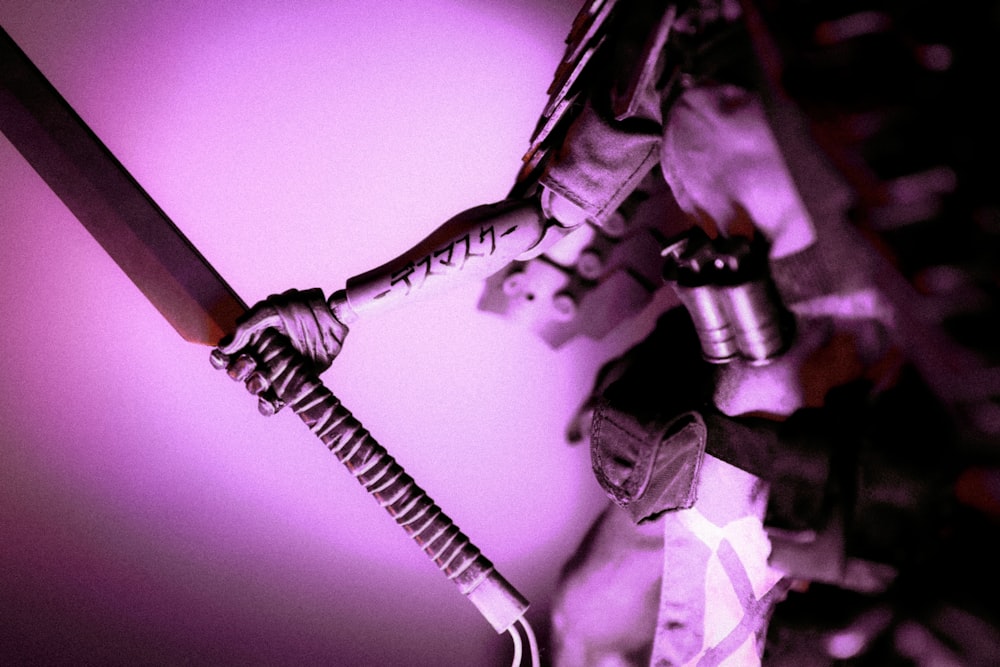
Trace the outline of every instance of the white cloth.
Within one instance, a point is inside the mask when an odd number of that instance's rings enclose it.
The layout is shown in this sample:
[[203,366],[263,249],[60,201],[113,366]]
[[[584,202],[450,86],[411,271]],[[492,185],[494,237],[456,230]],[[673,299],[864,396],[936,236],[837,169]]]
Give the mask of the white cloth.
[[759,665],[769,619],[774,605],[782,599],[786,588],[782,572],[768,565],[770,545],[762,524],[767,498],[766,484],[757,477],[707,454],[701,472],[697,500],[693,508],[668,513],[664,518],[664,566],[656,631],[651,662],[654,667],[672,667],[684,665],[742,667]]

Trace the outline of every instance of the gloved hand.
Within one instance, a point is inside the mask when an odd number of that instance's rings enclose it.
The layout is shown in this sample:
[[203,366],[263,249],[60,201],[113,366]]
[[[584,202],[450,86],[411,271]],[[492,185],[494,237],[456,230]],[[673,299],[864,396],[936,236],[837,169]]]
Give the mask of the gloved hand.
[[249,392],[259,396],[261,412],[268,415],[281,410],[282,404],[270,391],[267,380],[263,374],[256,371],[257,363],[252,348],[266,330],[271,329],[288,338],[293,348],[313,364],[312,371],[318,375],[326,371],[341,350],[348,328],[334,313],[320,289],[301,291],[292,289],[278,295],[273,295],[253,306],[238,322],[235,332],[222,340],[212,354],[212,364],[217,368],[226,368],[228,373],[234,380],[244,382]]

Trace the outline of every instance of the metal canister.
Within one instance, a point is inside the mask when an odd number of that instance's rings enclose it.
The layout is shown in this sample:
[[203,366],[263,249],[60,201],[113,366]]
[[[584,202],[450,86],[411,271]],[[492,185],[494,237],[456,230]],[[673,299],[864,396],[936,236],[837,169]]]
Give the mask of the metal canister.
[[767,245],[762,241],[737,238],[710,239],[701,229],[694,229],[667,246],[663,253],[667,260],[664,269],[664,279],[671,284],[691,318],[699,338],[704,358],[711,363],[720,364],[741,357],[753,364],[764,364],[787,349],[791,337],[790,318],[782,303],[768,271]]
[[785,350],[788,344],[786,316],[770,278],[765,277],[721,288],[729,315],[737,346],[742,357],[754,364],[764,364]]
[[674,283],[674,289],[690,316],[697,332],[704,358],[711,363],[717,364],[728,363],[740,353],[735,332],[729,317],[726,294],[711,285],[685,286]]

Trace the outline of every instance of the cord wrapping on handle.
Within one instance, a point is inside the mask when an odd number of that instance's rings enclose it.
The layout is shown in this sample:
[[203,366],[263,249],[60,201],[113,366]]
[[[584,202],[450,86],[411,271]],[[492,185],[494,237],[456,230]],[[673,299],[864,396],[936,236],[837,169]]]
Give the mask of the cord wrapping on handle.
[[267,332],[256,345],[259,357],[264,364],[273,389],[360,483],[427,554],[447,577],[458,585],[463,594],[468,594],[493,572],[493,566],[393,458],[322,383],[298,355],[288,353],[287,343],[277,335]]

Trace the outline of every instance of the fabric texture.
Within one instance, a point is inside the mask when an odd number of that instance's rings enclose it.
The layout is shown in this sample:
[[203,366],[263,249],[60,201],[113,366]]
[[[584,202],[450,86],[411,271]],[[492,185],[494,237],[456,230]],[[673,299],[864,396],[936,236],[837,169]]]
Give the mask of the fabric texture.
[[649,123],[616,122],[602,117],[589,102],[568,130],[565,140],[556,152],[540,181],[541,185],[557,193],[583,209],[599,225],[618,208],[660,159],[659,152],[661,133],[659,126]]
[[654,519],[665,511],[691,507],[695,499],[695,484],[705,449],[705,425],[698,413],[685,413],[663,425],[655,424],[652,432],[639,426],[629,414],[617,410],[607,403],[601,403],[594,412],[591,451],[595,476],[607,493],[637,523]]
[[766,482],[708,454],[700,477],[697,500],[694,507],[664,514],[664,565],[657,624],[651,663],[655,667],[676,667],[682,665],[748,667],[760,664],[769,619],[775,605],[783,599],[788,585],[781,570],[768,564],[770,545],[762,523],[768,496]]

